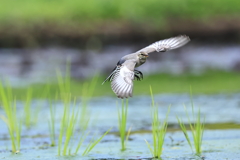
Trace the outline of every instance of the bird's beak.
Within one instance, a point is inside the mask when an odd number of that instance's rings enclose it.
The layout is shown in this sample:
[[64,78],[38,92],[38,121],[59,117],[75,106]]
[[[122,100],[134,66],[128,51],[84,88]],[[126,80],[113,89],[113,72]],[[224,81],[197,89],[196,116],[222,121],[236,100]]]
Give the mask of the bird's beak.
[[148,55],[145,55],[145,57],[148,57]]

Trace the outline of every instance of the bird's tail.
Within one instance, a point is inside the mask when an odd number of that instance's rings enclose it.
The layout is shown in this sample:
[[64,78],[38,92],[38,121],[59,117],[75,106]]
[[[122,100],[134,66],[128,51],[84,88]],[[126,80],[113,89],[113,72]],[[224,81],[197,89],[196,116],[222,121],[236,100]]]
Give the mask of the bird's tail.
[[106,78],[102,84],[102,85],[107,81],[111,81],[115,73],[117,72],[118,66],[116,66],[112,71],[110,75]]

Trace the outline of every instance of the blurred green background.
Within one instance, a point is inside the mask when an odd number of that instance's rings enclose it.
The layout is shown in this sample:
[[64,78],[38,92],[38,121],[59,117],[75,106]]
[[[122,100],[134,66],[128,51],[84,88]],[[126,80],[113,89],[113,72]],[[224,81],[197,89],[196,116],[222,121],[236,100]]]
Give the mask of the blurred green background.
[[[189,91],[189,86],[193,85],[193,89],[197,93],[234,93],[240,91],[239,80],[240,56],[237,55],[240,41],[240,4],[238,0],[211,0],[139,0],[123,1],[103,0],[90,0],[86,1],[76,0],[20,0],[0,1],[0,58],[3,65],[0,69],[0,78],[3,79],[14,77],[14,82],[20,84],[15,86],[16,90],[16,94],[21,94],[24,89],[21,84],[26,78],[28,80],[37,75],[42,79],[49,79],[46,75],[38,74],[38,71],[43,72],[47,72],[50,68],[54,68],[50,75],[55,74],[55,68],[60,68],[63,72],[65,63],[59,65],[42,68],[37,65],[35,65],[38,59],[46,60],[49,59],[48,54],[52,58],[45,66],[52,62],[58,61],[58,58],[64,55],[65,61],[69,52],[74,52],[72,57],[76,56],[79,61],[73,62],[71,72],[73,76],[76,69],[81,71],[83,65],[87,69],[81,72],[87,72],[93,76],[98,67],[89,62],[92,55],[96,59],[104,58],[103,55],[107,49],[113,46],[120,53],[116,55],[110,50],[111,53],[104,57],[112,57],[112,59],[108,59],[106,63],[99,63],[99,67],[109,64],[109,66],[101,69],[100,72],[99,82],[96,89],[96,96],[109,95],[113,95],[108,83],[101,87],[101,82],[123,55],[132,52],[158,40],[181,34],[189,35],[192,41],[187,46],[175,51],[172,55],[176,60],[182,52],[193,53],[194,55],[196,46],[199,53],[206,53],[211,48],[211,52],[218,58],[211,58],[221,64],[222,59],[227,60],[229,52],[235,53],[229,60],[228,65],[234,62],[233,67],[224,68],[225,62],[220,68],[207,66],[205,72],[200,72],[190,71],[191,64],[179,74],[173,75],[167,71],[147,74],[143,81],[135,83],[135,94],[146,94],[150,84],[154,86],[156,93],[185,93]],[[80,76],[72,80],[73,92],[78,96],[78,91],[84,81],[91,79],[91,76]],[[29,83],[39,90],[43,84],[35,83]],[[223,48],[221,55],[217,55],[219,46],[227,49],[226,52]],[[164,57],[154,57],[160,60],[165,61]],[[65,49],[61,55],[57,53]],[[233,50],[229,49],[228,46],[233,46]],[[205,65],[205,60],[202,64],[200,60],[200,65]],[[121,53],[122,45],[125,50]],[[181,64],[185,64],[184,57]],[[223,54],[224,58],[218,60]],[[204,59],[209,59],[206,55]],[[212,63],[209,60],[208,65]],[[21,80],[17,79],[21,76]],[[144,73],[147,73],[145,68]]]
[[98,1],[94,0],[83,1],[79,0],[38,0],[34,1],[28,0],[23,0],[19,1],[1,1],[0,10],[0,47],[34,47],[44,45],[51,43],[58,43],[62,45],[79,46],[84,43],[86,38],[90,36],[99,36],[103,42],[136,41],[141,41],[142,37],[150,41],[175,35],[180,33],[184,33],[196,38],[214,39],[214,37],[222,39],[229,37],[239,39],[240,28],[239,24],[240,6],[238,0],[220,0],[216,1],[202,0],[147,0],[149,1],[141,0],[124,1],[102,0]]

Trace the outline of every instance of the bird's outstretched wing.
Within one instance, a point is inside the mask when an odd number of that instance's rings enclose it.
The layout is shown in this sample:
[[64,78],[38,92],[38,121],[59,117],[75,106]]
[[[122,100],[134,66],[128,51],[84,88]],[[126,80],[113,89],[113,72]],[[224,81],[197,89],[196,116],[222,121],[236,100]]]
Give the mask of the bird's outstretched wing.
[[133,88],[134,72],[134,68],[128,66],[135,66],[135,62],[133,61],[126,61],[126,62],[122,64],[123,65],[117,67],[115,72],[112,78],[111,87],[113,91],[118,97],[119,98],[125,98],[132,97]]
[[156,51],[159,52],[163,52],[174,49],[178,48],[184,45],[190,41],[190,38],[188,36],[184,35],[179,35],[181,36],[174,37],[167,39],[161,40],[154,43],[136,52],[141,52],[148,53]]

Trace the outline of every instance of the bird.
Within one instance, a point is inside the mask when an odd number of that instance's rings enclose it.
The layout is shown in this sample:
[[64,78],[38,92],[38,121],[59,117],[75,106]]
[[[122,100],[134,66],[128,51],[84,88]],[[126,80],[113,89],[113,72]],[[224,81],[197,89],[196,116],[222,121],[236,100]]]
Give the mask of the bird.
[[106,78],[102,84],[103,85],[106,81],[110,81],[111,83],[111,87],[113,91],[116,95],[117,97],[122,99],[132,97],[133,95],[133,81],[135,80],[139,80],[143,79],[143,75],[142,72],[135,69],[145,63],[148,57],[148,54],[152,52],[164,52],[181,47],[186,44],[190,41],[189,37],[185,35],[178,35],[180,36],[173,37],[155,42],[148,46],[134,53],[129,54],[124,56],[120,59],[115,67],[112,71],[110,75]]

